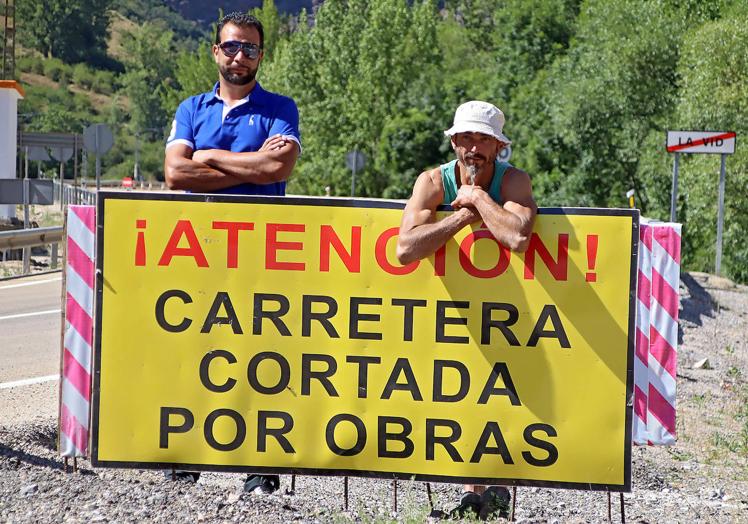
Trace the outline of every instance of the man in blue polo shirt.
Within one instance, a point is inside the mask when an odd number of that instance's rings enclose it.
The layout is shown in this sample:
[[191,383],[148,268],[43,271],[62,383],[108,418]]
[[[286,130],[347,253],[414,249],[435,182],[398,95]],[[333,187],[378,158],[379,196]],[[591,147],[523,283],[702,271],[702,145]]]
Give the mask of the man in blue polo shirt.
[[263,56],[263,31],[261,23],[254,16],[233,12],[219,22],[212,51],[219,70],[219,80],[212,91],[191,97],[181,103],[177,111],[167,143],[164,168],[168,188],[200,192],[280,196],[285,194],[285,186],[301,150],[297,106],[291,98],[266,91],[260,86],[255,77]]
[[[285,186],[301,150],[297,108],[293,99],[264,90],[256,80],[256,74],[263,57],[263,27],[259,20],[252,16],[240,13],[231,13],[220,20],[212,50],[219,72],[219,79],[212,91],[191,97],[179,104],[166,145],[164,169],[166,182],[170,189],[212,193],[281,196],[285,194]],[[276,491],[280,484],[278,475],[249,475],[244,485],[245,491]],[[199,472],[171,471],[166,474],[175,479],[198,481]]]

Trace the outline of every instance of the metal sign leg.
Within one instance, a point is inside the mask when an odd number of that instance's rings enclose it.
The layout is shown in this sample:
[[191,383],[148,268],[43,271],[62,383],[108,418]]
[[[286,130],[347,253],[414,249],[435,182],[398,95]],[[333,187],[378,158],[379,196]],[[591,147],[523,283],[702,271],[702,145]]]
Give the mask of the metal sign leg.
[[717,276],[721,276],[721,267],[723,235],[724,211],[725,182],[726,162],[726,154],[721,154],[721,163],[719,184],[718,197],[718,211],[717,234],[716,254],[715,265],[715,273]]
[[348,511],[349,505],[348,499],[349,489],[348,482],[348,478],[346,475],[344,478],[344,508],[347,512]]
[[673,173],[671,195],[671,206],[670,221],[675,223],[676,219],[677,196],[678,190],[679,163],[680,153],[676,152],[674,155],[674,160]]
[[393,512],[396,514],[398,510],[398,483],[397,479],[394,479],[392,484],[393,494]]

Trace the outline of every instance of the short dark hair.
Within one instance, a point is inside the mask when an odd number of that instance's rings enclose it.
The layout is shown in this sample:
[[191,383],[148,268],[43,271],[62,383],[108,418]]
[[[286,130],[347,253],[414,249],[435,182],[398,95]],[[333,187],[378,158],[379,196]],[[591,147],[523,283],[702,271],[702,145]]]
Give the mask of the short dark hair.
[[232,24],[241,27],[253,27],[258,31],[260,38],[260,42],[259,46],[262,50],[264,46],[264,33],[262,23],[255,16],[244,13],[237,12],[233,12],[224,16],[218,23],[216,28],[215,43],[216,45],[221,43],[220,34],[223,28],[227,24]]

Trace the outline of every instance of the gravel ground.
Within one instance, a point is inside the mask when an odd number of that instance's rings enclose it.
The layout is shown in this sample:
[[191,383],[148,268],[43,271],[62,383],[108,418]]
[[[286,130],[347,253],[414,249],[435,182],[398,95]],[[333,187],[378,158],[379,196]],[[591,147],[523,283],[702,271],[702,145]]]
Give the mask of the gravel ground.
[[[92,469],[87,461],[81,460],[78,474],[66,473],[55,450],[56,428],[54,409],[58,387],[53,383],[0,391],[0,522],[311,522],[426,522],[429,505],[424,483],[400,481],[398,485],[398,509],[394,512],[392,481],[350,478],[349,511],[343,509],[343,480],[338,477],[296,477],[295,492],[291,492],[291,476],[282,476],[280,491],[268,496],[242,493],[242,475],[205,473],[197,484],[166,481],[159,471]],[[644,523],[679,522],[748,522],[748,288],[707,274],[684,274],[681,287],[681,320],[682,338],[679,354],[678,395],[678,444],[673,447],[634,448],[633,453],[633,492],[624,496],[626,521]],[[547,522],[570,523],[603,522],[608,518],[607,493],[531,488],[517,488],[516,522]],[[459,485],[433,484],[435,507],[448,509],[459,496]],[[613,521],[620,520],[619,494],[613,494]],[[705,357],[709,363],[694,368]]]

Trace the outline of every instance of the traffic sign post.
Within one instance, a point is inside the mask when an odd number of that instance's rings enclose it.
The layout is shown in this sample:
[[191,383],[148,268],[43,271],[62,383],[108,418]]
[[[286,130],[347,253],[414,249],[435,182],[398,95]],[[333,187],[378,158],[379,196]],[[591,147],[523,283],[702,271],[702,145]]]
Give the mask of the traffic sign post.
[[347,153],[346,158],[346,164],[348,168],[352,170],[352,177],[351,196],[354,197],[355,195],[355,180],[357,171],[364,168],[366,164],[366,155],[360,151],[355,149]]
[[96,186],[97,192],[100,188],[100,174],[101,168],[100,157],[111,149],[114,143],[112,133],[109,127],[105,124],[91,124],[84,131],[83,138],[84,148],[95,155],[96,161]]
[[51,147],[50,150],[51,157],[59,162],[59,172],[60,194],[59,192],[60,209],[63,210],[65,205],[64,198],[64,165],[72,156],[74,151],[73,148],[63,147]]
[[714,131],[667,131],[666,140],[666,147],[667,151],[675,154],[674,161],[671,200],[671,211],[670,218],[671,222],[676,222],[676,211],[680,153],[699,154],[721,154],[720,176],[718,194],[718,208],[717,239],[715,263],[715,274],[720,275],[721,271],[722,245],[724,214],[724,199],[726,168],[726,156],[735,152],[736,138],[736,132]]

